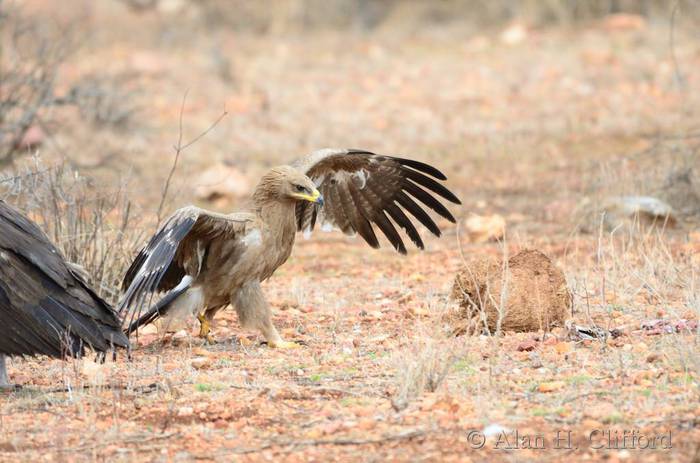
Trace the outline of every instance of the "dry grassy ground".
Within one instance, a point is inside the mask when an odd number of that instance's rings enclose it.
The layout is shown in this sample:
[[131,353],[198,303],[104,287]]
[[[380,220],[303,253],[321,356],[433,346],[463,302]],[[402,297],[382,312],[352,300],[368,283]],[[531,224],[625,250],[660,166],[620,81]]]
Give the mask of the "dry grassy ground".
[[[127,121],[89,117],[70,107],[58,107],[45,114],[47,138],[40,150],[40,169],[61,163],[89,178],[79,194],[113,200],[116,189],[131,200],[129,226],[120,221],[121,197],[103,213],[102,235],[81,242],[85,248],[119,250],[102,257],[112,265],[96,277],[103,294],[115,298],[115,282],[143,235],[153,230],[158,202],[172,162],[183,94],[189,89],[183,115],[185,141],[204,131],[225,108],[228,114],[212,131],[182,154],[165,210],[193,202],[197,191],[227,179],[200,175],[213,165],[251,189],[263,169],[323,146],[350,146],[426,160],[442,168],[464,205],[453,210],[460,221],[473,213],[503,215],[508,225],[505,243],[469,243],[459,227],[444,223],[443,239],[425,236],[427,251],[402,257],[385,248],[377,251],[334,232],[299,241],[289,262],[264,286],[284,335],[307,343],[301,350],[280,351],[261,346],[258,334],[241,331],[231,309],[220,314],[214,332],[219,342],[211,347],[192,337],[163,345],[154,334],[143,334],[135,343],[133,359],[99,366],[87,360],[12,359],[8,372],[24,389],[0,395],[0,461],[207,461],[310,460],[549,461],[574,460],[697,461],[700,438],[700,340],[688,321],[676,333],[641,329],[644,321],[663,319],[674,325],[700,317],[700,234],[692,206],[669,230],[606,230],[589,210],[613,194],[646,194],[662,196],[676,206],[697,205],[700,128],[700,44],[695,31],[679,26],[670,49],[668,22],[628,25],[602,20],[564,29],[466,31],[457,27],[410,30],[380,28],[370,33],[328,31],[256,34],[206,28],[197,9],[136,14],[117,2],[73,2],[53,12],[47,2],[31,1],[26,6],[65,25],[78,17],[89,38],[61,66],[56,82],[58,94],[90,75],[106,76],[127,92],[105,104],[106,115],[134,104]],[[573,319],[579,324],[621,329],[623,335],[613,340],[571,341],[562,329],[547,337],[534,333],[451,338],[443,320],[454,275],[467,258],[513,252],[526,247],[542,249],[564,270],[574,295]],[[28,179],[20,176],[0,196],[27,206],[68,250],[80,234],[75,228],[57,229]],[[621,440],[625,430],[650,438],[671,435],[671,448],[639,449],[650,444]],[[225,195],[209,206],[226,210],[242,205],[242,197]],[[2,170],[5,177],[25,174],[34,159]],[[608,449],[604,431],[620,434],[619,448]],[[676,177],[691,168],[688,187]],[[474,432],[492,434],[482,446]],[[102,260],[91,255],[93,273]]]

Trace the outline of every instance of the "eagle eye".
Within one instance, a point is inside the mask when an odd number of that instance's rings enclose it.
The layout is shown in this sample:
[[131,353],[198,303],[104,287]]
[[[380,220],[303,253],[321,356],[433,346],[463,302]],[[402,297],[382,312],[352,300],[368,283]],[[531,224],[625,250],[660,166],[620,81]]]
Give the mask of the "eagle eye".
[[304,186],[300,185],[295,185],[296,189],[298,192],[302,192],[306,191],[306,188]]

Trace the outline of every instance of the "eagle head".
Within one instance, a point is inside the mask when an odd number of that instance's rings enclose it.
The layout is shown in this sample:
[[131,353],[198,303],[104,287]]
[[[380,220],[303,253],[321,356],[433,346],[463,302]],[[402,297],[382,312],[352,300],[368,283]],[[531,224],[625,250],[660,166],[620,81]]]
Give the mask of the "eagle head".
[[264,175],[256,189],[254,196],[257,202],[264,200],[274,200],[281,201],[290,200],[294,202],[305,201],[321,205],[325,204],[323,197],[312,180],[302,172],[290,166],[280,166],[271,169],[268,173]]

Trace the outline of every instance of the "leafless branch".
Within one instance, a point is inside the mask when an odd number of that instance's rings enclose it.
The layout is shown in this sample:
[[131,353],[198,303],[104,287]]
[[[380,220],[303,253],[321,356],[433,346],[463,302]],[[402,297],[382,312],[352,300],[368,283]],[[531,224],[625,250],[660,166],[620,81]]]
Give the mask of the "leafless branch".
[[183,96],[179,117],[179,132],[177,144],[173,146],[175,152],[175,156],[168,176],[165,183],[157,211],[157,221],[160,223],[162,216],[163,209],[165,205],[170,185],[178,164],[181,153],[186,149],[191,146],[212,131],[228,113],[225,108],[219,117],[205,130],[193,139],[184,145],[182,144],[183,136],[183,117],[186,100],[189,90],[186,90]]
[[73,44],[70,38],[49,35],[35,20],[26,18],[17,10],[7,10],[0,17],[0,39],[6,45],[0,67],[0,166],[12,164],[20,154],[31,152],[31,142],[25,139],[25,135],[44,109],[53,105],[55,100],[54,83],[58,68],[65,58],[73,49]]
[[680,8],[680,0],[677,0],[674,4],[672,9],[670,21],[669,40],[670,51],[674,66],[674,73],[676,82],[680,89],[685,89],[685,80],[681,72],[675,49],[675,24],[676,16]]

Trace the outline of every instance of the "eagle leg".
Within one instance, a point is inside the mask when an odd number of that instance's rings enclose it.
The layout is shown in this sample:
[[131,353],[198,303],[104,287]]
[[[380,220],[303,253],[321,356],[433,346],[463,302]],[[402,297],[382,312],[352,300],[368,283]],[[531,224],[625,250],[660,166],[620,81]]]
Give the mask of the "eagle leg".
[[0,390],[13,388],[9,382],[9,378],[7,373],[5,360],[6,360],[5,355],[0,354]]
[[248,329],[258,329],[264,337],[269,347],[273,348],[288,349],[299,348],[300,344],[292,342],[284,341],[279,334],[272,321],[272,314],[269,306],[263,295],[259,282],[255,281],[247,284],[237,290],[231,297],[231,302],[235,309],[242,327]]
[[198,314],[197,318],[200,323],[200,328],[199,337],[205,339],[207,344],[215,344],[216,342],[212,335],[210,334],[211,328],[211,324],[209,319],[203,311],[202,313]]

